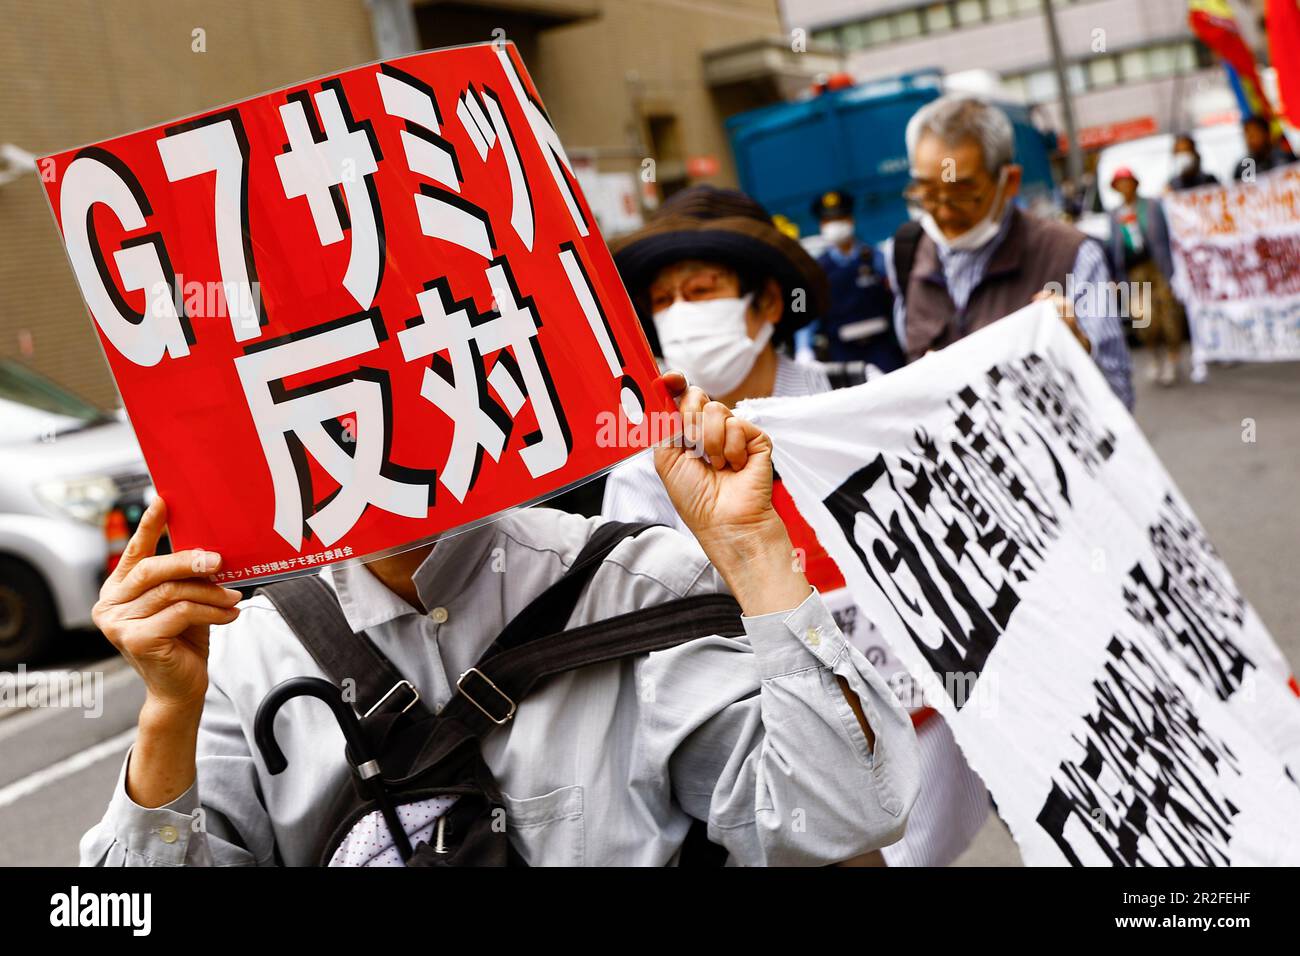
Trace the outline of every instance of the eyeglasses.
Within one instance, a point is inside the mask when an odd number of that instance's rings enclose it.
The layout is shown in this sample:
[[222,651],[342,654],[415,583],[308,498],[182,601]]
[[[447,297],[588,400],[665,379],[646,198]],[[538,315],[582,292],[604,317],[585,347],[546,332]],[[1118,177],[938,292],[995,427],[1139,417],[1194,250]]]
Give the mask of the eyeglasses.
[[722,270],[705,268],[689,273],[675,289],[668,287],[667,283],[660,283],[650,289],[647,296],[651,312],[656,313],[669,307],[679,298],[689,302],[729,296],[737,294],[740,283],[735,273]]
[[978,207],[985,199],[991,191],[997,188],[997,180],[982,187],[974,186],[969,183],[955,182],[940,189],[929,182],[913,181],[903,191],[902,196],[908,204],[931,213],[942,204],[953,208],[971,210]]

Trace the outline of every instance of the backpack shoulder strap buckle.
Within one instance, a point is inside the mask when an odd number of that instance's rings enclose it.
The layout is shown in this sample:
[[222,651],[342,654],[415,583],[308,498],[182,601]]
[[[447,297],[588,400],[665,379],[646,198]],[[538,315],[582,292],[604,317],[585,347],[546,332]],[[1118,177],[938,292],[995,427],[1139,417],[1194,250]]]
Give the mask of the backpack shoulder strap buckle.
[[395,683],[382,697],[363,714],[363,719],[369,717],[375,712],[380,709],[389,698],[400,689],[404,687],[411,696],[411,700],[402,708],[398,715],[404,714],[417,704],[421,699],[418,690],[407,680],[403,678]]
[[[496,725],[500,726],[509,722],[516,713],[516,703],[477,667],[472,667],[457,678],[457,689],[466,700],[474,706]],[[498,717],[476,699],[469,691],[465,684],[467,678],[475,674],[505,704],[504,716]]]

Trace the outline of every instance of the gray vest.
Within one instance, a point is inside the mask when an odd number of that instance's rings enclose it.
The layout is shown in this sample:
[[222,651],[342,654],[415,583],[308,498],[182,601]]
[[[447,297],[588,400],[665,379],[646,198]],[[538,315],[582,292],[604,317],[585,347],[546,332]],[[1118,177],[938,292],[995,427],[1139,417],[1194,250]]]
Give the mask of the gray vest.
[[905,296],[905,351],[909,362],[951,343],[1029,304],[1033,296],[1051,281],[1065,288],[1067,274],[1072,270],[1080,247],[1087,237],[1083,233],[1066,224],[1029,215],[1015,207],[1006,236],[990,260],[985,274],[972,292],[964,312],[958,312],[947,290],[936,245],[926,234],[920,238]]

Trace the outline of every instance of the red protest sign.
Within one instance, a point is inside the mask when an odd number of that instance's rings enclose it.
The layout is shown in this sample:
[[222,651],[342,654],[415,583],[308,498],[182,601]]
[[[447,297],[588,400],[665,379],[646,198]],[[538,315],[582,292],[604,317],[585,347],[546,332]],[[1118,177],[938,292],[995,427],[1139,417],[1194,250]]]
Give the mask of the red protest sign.
[[635,426],[671,410],[648,346],[560,143],[512,45],[485,44],[423,54],[350,70],[176,122],[42,159],[43,178],[68,254],[158,490],[168,502],[174,546],[209,548],[225,556],[224,580],[242,583],[399,548],[556,491],[623,459],[649,436]]

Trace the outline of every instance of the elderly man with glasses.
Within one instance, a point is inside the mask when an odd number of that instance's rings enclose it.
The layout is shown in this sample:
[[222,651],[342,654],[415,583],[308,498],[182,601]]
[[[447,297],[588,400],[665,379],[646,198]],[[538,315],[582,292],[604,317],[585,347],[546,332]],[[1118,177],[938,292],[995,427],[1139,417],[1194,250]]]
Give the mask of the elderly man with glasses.
[[895,294],[894,327],[909,362],[945,346],[1040,298],[1054,298],[1064,319],[1122,401],[1131,409],[1133,400],[1129,355],[1119,317],[1106,255],[1100,244],[1068,225],[1035,217],[1013,204],[1021,183],[1022,168],[1014,163],[1014,134],[1011,122],[1002,111],[974,96],[953,93],[927,104],[909,120],[906,137],[913,181],[904,194],[918,219],[898,229],[887,262]]

